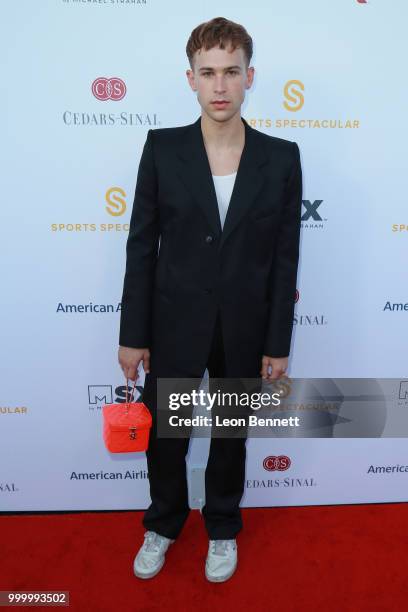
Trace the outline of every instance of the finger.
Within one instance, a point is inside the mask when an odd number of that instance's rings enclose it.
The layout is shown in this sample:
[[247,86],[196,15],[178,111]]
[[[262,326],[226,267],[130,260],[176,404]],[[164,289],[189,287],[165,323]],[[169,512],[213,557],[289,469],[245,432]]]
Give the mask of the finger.
[[284,372],[285,371],[281,368],[275,368],[275,369],[272,373],[271,377],[269,377],[273,380],[275,380],[281,377]]
[[270,376],[270,372],[272,369],[272,364],[269,360],[264,358],[262,364],[262,375],[265,381],[268,381]]
[[138,376],[137,372],[137,368],[133,367],[129,367],[125,369],[125,376],[129,379],[134,382],[137,378]]
[[146,374],[150,372],[150,356],[145,354],[143,358],[143,368]]
[[271,370],[272,371],[268,372],[268,376],[267,378],[269,382],[270,382],[277,379],[279,376],[280,368],[275,365],[273,367],[271,363]]
[[268,374],[268,362],[264,361],[262,363],[261,372],[260,372],[263,379],[266,379]]

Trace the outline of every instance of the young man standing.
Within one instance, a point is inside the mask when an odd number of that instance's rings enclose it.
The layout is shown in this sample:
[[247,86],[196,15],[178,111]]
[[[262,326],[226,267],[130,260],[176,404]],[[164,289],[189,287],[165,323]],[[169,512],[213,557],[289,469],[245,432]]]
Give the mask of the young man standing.
[[[189,439],[157,437],[156,429],[157,381],[158,377],[201,378],[208,367],[209,376],[276,379],[286,371],[291,341],[298,260],[302,193],[302,174],[297,143],[267,135],[251,127],[241,116],[241,106],[254,78],[254,68],[249,66],[252,55],[252,39],[242,26],[223,18],[216,18],[194,29],[186,46],[191,69],[187,70],[188,81],[201,106],[201,116],[192,124],[181,127],[149,130],[140,162],[129,232],[121,314],[119,362],[126,377],[135,381],[139,364],[143,363],[146,377],[142,400],[152,413],[154,423],[147,452],[151,504],[144,515],[145,539],[134,561],[134,574],[142,578],[154,577],[163,566],[167,549],[178,536],[189,513],[185,458],[188,451]],[[235,571],[237,564],[236,534],[243,528],[239,505],[244,491],[246,438],[214,438],[211,442],[205,477],[206,501],[202,510],[209,539],[205,573],[208,580],[216,582],[227,580]]]

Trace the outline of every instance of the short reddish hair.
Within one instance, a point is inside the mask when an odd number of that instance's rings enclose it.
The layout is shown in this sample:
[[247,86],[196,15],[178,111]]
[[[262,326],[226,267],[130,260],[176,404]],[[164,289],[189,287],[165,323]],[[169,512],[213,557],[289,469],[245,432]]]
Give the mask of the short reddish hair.
[[217,17],[199,25],[192,31],[186,46],[186,52],[191,68],[193,68],[193,58],[195,53],[201,49],[208,50],[214,47],[218,47],[222,49],[231,46],[233,51],[237,48],[243,49],[248,68],[252,57],[253,51],[253,44],[252,39],[244,27],[239,24],[222,17]]

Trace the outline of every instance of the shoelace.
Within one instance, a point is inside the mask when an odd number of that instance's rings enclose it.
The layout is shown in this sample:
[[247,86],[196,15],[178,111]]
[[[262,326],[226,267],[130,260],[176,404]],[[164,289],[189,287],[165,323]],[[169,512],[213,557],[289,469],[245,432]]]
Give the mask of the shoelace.
[[145,552],[152,552],[156,553],[159,552],[161,545],[162,541],[160,535],[153,532],[150,532],[145,534],[145,538],[144,549]]
[[228,548],[233,544],[228,541],[229,540],[214,540],[212,543],[212,554],[223,556],[227,555]]

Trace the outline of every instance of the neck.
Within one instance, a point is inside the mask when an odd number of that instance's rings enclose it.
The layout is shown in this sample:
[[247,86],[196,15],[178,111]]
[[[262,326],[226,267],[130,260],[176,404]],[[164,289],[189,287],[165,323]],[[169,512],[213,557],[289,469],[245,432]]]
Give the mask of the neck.
[[242,148],[245,137],[245,127],[242,121],[240,113],[237,113],[227,120],[218,122],[212,119],[210,116],[203,112],[201,116],[201,129],[206,146],[217,148],[228,149]]

